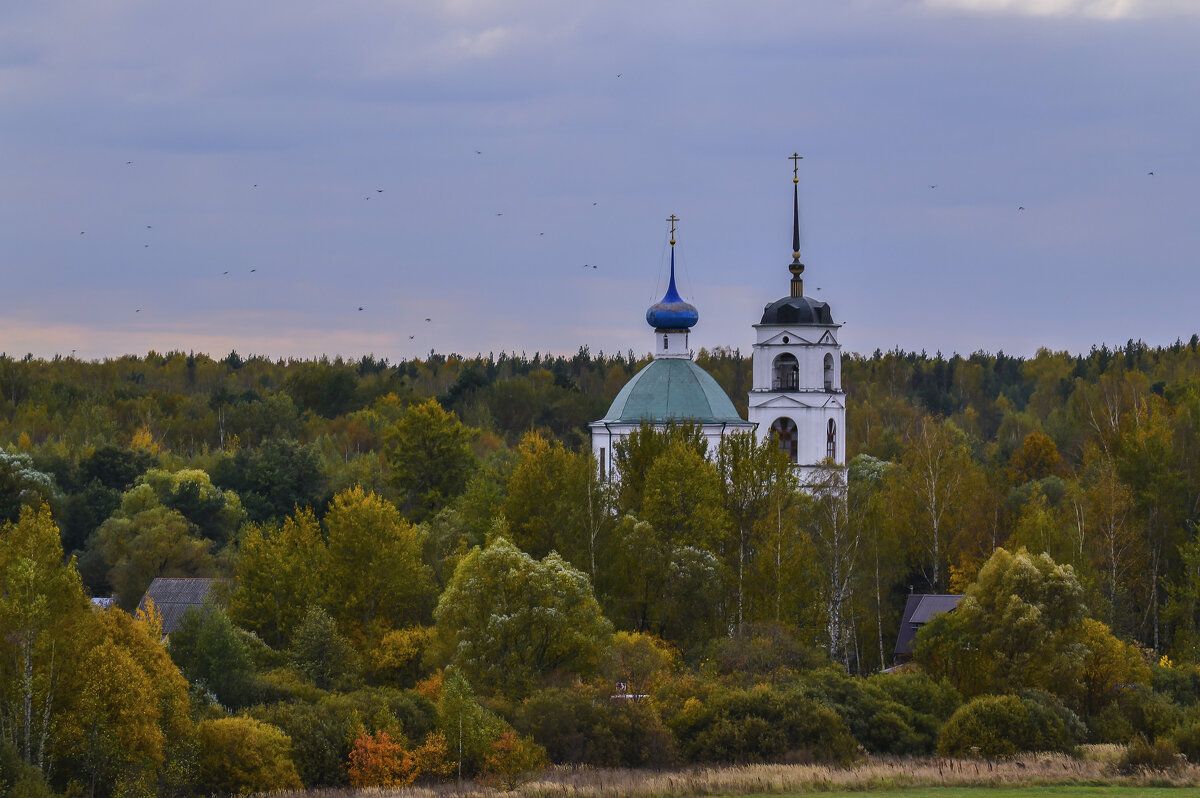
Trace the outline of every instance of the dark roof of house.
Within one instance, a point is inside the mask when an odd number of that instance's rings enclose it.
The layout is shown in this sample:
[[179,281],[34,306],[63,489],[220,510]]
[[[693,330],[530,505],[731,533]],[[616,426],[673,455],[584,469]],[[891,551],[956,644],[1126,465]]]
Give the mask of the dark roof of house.
[[807,296],[795,297],[788,296],[766,305],[760,324],[765,325],[834,325],[829,304]]
[[913,651],[913,643],[917,630],[935,615],[953,610],[961,599],[962,595],[946,594],[910,594],[907,599],[899,630],[894,654],[899,655],[911,655]]
[[202,607],[208,598],[213,587],[220,580],[213,578],[155,578],[138,605],[138,610],[144,610],[148,599],[153,600],[154,605],[162,620],[162,630],[164,635],[169,635],[177,629],[186,610],[191,607]]

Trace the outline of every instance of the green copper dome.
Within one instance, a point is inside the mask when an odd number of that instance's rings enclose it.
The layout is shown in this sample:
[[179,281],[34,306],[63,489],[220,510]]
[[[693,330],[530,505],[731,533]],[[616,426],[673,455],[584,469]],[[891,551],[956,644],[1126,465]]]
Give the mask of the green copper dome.
[[634,376],[619,392],[606,414],[598,423],[619,423],[638,424],[644,421],[659,423],[684,420],[703,424],[746,423],[738,414],[733,404],[714,378],[689,359],[679,358],[660,358],[653,361]]

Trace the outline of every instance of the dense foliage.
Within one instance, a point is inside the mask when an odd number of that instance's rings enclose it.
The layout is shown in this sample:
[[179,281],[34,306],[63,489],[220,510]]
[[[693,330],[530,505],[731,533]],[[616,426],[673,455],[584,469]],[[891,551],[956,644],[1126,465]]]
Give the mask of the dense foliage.
[[[688,762],[852,761],[866,754],[1008,755],[1027,746],[1069,751],[1081,741],[1141,742],[1149,750],[1194,750],[1200,691],[1200,355],[1195,335],[1188,343],[1019,358],[984,354],[953,358],[898,352],[846,357],[842,375],[849,394],[847,490],[831,468],[803,492],[777,446],[731,435],[713,452],[690,426],[640,430],[614,450],[618,478],[605,480],[592,462],[586,428],[643,362],[630,355],[439,357],[410,361],[290,361],[168,353],[91,362],[0,358],[0,784],[95,795],[269,789],[301,785],[395,785],[462,776],[511,787],[548,762],[655,767]],[[164,646],[155,614],[88,609],[89,593],[133,609],[154,577],[226,577],[210,605],[190,612]],[[910,671],[884,674],[909,592],[965,592],[961,606],[924,627]],[[734,351],[697,357],[744,410],[751,363]]]

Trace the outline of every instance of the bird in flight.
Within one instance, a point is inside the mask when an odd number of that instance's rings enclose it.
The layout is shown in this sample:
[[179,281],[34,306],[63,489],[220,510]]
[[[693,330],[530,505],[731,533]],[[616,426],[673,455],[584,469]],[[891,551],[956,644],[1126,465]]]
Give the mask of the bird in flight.
[[134,162],[132,161],[126,161],[126,165],[130,165]]
[[227,270],[223,272],[224,275],[228,275],[229,274],[229,270],[228,272]]
[[150,225],[146,225],[147,230],[148,229],[152,229],[152,226]]
[[496,216],[501,216],[504,214],[501,212],[497,213],[496,212]]
[[430,322],[431,320],[431,318],[425,318],[424,321],[426,322]]
[[85,231],[81,231],[80,234],[80,235],[84,235],[85,233]]
[[1154,176],[1156,172],[1152,171],[1147,172],[1148,176]]
[[931,189],[936,189],[938,185],[934,184],[930,184],[929,187]]
[[136,308],[135,313],[140,313],[141,311],[141,309],[137,309]]
[[482,152],[478,150],[475,150],[475,154],[480,155],[482,154]]
[[1017,210],[1022,211],[1026,210],[1025,209],[1024,206],[1018,206]]
[[363,306],[359,306],[358,309],[358,311],[363,311],[364,309],[364,307]]
[[382,189],[376,189],[377,193],[382,193],[385,191]]
[[408,335],[409,339],[411,340],[415,338],[415,335]]
[[250,272],[252,273],[256,272],[256,269],[251,269]]

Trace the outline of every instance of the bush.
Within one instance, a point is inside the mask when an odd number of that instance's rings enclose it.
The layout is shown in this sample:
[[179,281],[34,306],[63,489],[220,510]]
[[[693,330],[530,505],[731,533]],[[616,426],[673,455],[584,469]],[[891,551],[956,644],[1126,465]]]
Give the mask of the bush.
[[302,788],[301,782],[290,756],[291,739],[277,727],[246,717],[235,717],[204,721],[197,725],[199,748],[198,764],[201,788],[206,791],[245,794],[257,792]]
[[1180,725],[1171,736],[1172,741],[1180,753],[1184,755],[1188,761],[1195,763],[1200,762],[1200,718],[1193,717]]
[[514,727],[546,749],[549,760],[557,764],[588,765],[599,767],[621,767],[666,766],[674,762],[674,738],[662,722],[656,709],[649,701],[611,700],[607,694],[598,695],[589,691],[553,688],[536,692],[515,709],[512,720]]
[[386,730],[392,733],[398,731],[411,740],[425,739],[434,728],[435,708],[429,700],[414,693],[387,689],[363,689],[350,694],[326,696],[317,701],[299,700],[279,703],[253,710],[256,717],[279,727],[292,738],[291,757],[303,782],[311,786],[343,786],[348,784],[345,766],[361,727],[371,732]]
[[542,747],[527,739],[519,737],[513,730],[503,732],[492,744],[491,751],[484,760],[483,771],[485,779],[489,784],[511,791],[527,781],[531,780],[547,766],[546,752]]
[[1153,772],[1173,771],[1180,767],[1179,751],[1171,741],[1164,738],[1150,742],[1140,734],[1135,736],[1119,759],[1114,764],[1114,770],[1123,775],[1132,775]]
[[847,764],[859,758],[860,747],[837,712],[796,690],[782,693],[761,687],[748,690],[717,692],[705,702],[691,699],[671,722],[686,758],[695,762],[748,763],[771,761],[815,761]]
[[1111,703],[1089,721],[1091,736],[1094,742],[1128,744],[1139,734],[1151,740],[1168,735],[1180,724],[1181,711],[1168,696],[1139,687],[1125,692],[1115,701]]
[[978,755],[991,759],[1009,758],[1021,751],[1053,751],[1072,752],[1075,744],[1070,732],[1062,719],[1057,713],[1038,702],[1011,695],[994,696],[990,695],[976,698],[959,708],[951,717],[943,728],[938,743],[938,754],[950,756]]

